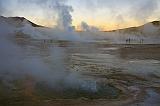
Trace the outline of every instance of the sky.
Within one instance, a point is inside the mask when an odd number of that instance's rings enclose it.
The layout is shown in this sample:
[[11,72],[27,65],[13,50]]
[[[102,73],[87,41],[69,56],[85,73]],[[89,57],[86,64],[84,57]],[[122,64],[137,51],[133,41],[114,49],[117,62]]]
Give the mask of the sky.
[[[72,22],[70,23],[78,29],[80,29],[81,23],[84,22],[91,26],[94,26],[102,30],[111,30],[118,29],[135,26],[139,26],[151,21],[160,20],[160,0],[0,0],[0,15],[7,16],[19,16],[24,17],[34,22],[34,23],[49,27],[53,27],[59,23],[58,21],[61,16],[58,12],[63,12],[56,9],[59,8],[63,7],[65,8],[60,10],[64,10],[67,9],[68,13],[66,14],[63,13],[63,16],[69,16],[69,18],[65,18],[65,19]],[[56,2],[55,1],[59,2],[60,6],[59,7],[55,6]]]

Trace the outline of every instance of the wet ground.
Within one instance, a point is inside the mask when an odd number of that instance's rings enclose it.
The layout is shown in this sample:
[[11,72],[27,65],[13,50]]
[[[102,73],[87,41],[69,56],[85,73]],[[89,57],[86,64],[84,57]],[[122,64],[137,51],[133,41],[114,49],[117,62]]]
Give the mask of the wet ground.
[[[57,60],[52,59],[52,55],[50,49],[55,50],[60,49],[61,55],[63,54],[63,58],[61,58],[61,61],[70,72],[74,71],[78,73],[81,73],[83,77],[87,79],[90,78],[94,79],[100,86],[98,93],[89,93],[85,91],[77,89],[69,89],[65,91],[61,92],[54,91],[51,87],[43,83],[39,83],[35,82],[33,77],[29,76],[23,79],[19,80],[15,80],[12,82],[15,87],[11,88],[0,81],[0,103],[3,106],[160,106],[160,45],[147,45],[140,44],[142,45],[120,44],[122,45],[115,44],[111,44],[88,42],[76,42],[58,41],[36,40],[22,41],[24,40],[18,40],[16,43],[26,50],[27,58],[31,58],[36,56],[40,56],[43,60],[43,61],[52,66],[56,64],[53,62]],[[55,56],[60,56],[59,54]]]

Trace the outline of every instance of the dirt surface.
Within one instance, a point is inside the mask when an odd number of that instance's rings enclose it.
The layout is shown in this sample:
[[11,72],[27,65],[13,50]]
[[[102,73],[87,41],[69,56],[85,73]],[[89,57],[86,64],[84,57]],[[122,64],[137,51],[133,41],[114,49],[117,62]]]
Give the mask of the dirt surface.
[[[90,94],[86,96],[87,93],[83,94],[85,92],[75,91],[75,89],[71,89],[67,91],[59,93],[55,93],[55,90],[50,87],[43,82],[38,82],[31,76],[26,76],[25,78],[13,80],[8,83],[0,74],[0,105],[5,106],[138,106],[160,106],[160,75],[159,71],[160,67],[160,45],[114,45],[91,43],[70,42],[60,41],[33,41],[27,40],[27,43],[18,42],[18,45],[20,45],[25,49],[28,56],[27,58],[31,56],[41,56],[44,62],[48,64],[52,63],[50,56],[49,48],[55,45],[59,47],[64,49],[64,62],[68,70],[73,71],[80,72],[84,78],[92,78],[96,81],[107,85],[106,90],[104,85],[101,94],[99,98],[94,98],[95,94]],[[114,89],[117,89],[116,96],[115,95]],[[106,98],[104,97],[103,93],[106,94]]]

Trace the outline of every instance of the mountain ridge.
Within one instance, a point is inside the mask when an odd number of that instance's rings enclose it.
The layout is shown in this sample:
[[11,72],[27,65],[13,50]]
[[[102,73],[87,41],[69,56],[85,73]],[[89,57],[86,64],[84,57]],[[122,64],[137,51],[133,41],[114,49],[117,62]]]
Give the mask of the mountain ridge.
[[32,26],[35,27],[43,27],[45,26],[38,25],[23,17],[8,17],[0,16],[0,20],[1,22],[5,22],[16,26],[19,27],[23,26],[23,24],[28,23]]
[[[160,29],[160,21],[152,21],[154,22],[150,22],[140,26],[135,27],[131,27],[120,29],[113,30],[109,31],[101,31],[104,32],[118,32],[116,31],[121,32],[137,32],[138,30],[138,32],[143,29],[143,27],[147,26],[147,25],[151,24],[155,27],[159,27],[159,31]],[[13,17],[8,17],[0,16],[0,19],[3,19],[3,21],[6,20],[4,21],[10,20],[10,22],[11,20],[10,24],[14,24],[12,23],[11,22],[16,22],[16,24],[14,25],[21,26],[23,25],[21,24],[25,21],[31,25],[31,26],[36,27],[44,27],[46,26],[38,25],[27,19],[23,17],[17,17],[19,16]],[[21,25],[16,25],[19,24]]]
[[[153,22],[149,22],[143,25],[132,27],[131,27],[120,29],[113,30],[109,31],[109,32],[114,32],[118,31],[121,32],[125,30],[132,31],[138,31],[136,30],[141,29],[147,25],[151,24],[155,27],[160,27],[160,21],[151,21]],[[104,32],[108,32],[108,31],[106,31]]]

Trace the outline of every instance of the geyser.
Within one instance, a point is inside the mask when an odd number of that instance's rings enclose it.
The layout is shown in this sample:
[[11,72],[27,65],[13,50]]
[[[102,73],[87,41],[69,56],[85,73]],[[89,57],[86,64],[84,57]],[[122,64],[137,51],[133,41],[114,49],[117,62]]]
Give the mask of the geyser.
[[55,6],[54,7],[57,11],[58,15],[57,26],[58,28],[66,31],[72,31],[73,30],[72,23],[72,14],[71,16],[70,12],[73,12],[73,8],[71,6],[65,5],[64,1],[58,1],[60,0],[56,1],[55,2]]

